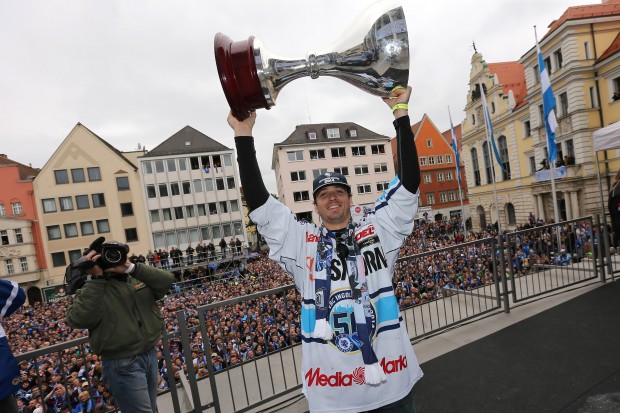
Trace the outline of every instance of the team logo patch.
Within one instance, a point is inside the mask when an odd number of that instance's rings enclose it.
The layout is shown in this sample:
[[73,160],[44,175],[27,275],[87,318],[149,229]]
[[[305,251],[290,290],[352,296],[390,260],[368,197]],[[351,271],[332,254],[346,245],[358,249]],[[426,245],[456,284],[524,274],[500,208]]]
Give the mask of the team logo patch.
[[315,294],[315,303],[316,307],[323,308],[325,307],[324,299],[323,299],[325,288],[318,288]]
[[[344,353],[355,353],[361,351],[362,342],[359,337],[355,320],[353,313],[354,309],[354,303],[352,299],[352,290],[338,290],[332,293],[328,303],[331,326],[335,336],[329,341],[335,348]],[[374,339],[377,328],[377,316],[375,307],[372,304],[364,309],[367,314],[366,321],[368,325],[371,340]]]
[[344,334],[340,334],[342,335],[337,336],[335,340],[335,344],[338,349],[342,352],[350,352],[353,348],[353,343],[349,336]]

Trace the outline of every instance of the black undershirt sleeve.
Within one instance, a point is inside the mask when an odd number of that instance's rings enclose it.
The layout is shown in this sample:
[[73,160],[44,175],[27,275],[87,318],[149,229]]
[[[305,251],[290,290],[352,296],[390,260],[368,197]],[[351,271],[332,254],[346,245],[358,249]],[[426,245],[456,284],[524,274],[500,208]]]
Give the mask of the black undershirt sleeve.
[[240,136],[235,138],[235,143],[237,151],[237,160],[239,167],[239,171],[241,184],[247,205],[251,212],[265,203],[270,195],[266,188],[262,178],[256,155],[253,137],[248,137]]
[[420,169],[417,151],[415,144],[413,133],[411,129],[409,116],[404,116],[397,119],[393,122],[396,132],[397,146],[397,155],[398,163],[396,167],[398,177],[405,188],[410,192],[415,194],[419,188],[421,177]]

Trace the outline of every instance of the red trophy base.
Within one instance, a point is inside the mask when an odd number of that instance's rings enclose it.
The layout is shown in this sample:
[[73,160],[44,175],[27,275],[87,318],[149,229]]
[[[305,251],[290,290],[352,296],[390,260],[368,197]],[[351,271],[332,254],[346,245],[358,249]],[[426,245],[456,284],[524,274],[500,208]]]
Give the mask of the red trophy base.
[[251,111],[261,108],[269,109],[270,107],[264,96],[260,80],[257,74],[253,43],[255,37],[251,36],[247,41],[234,42],[227,36],[219,32],[215,37],[214,43],[215,57],[218,72],[222,87],[233,115],[240,120],[248,118]]

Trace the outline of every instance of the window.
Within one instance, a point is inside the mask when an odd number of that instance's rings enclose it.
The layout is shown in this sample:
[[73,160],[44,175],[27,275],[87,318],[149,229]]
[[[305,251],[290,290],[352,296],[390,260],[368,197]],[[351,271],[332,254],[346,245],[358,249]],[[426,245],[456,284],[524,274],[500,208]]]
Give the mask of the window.
[[109,223],[107,219],[100,219],[102,220],[97,220],[96,223],[98,233],[109,233],[110,231]]
[[352,155],[355,156],[365,156],[366,154],[365,146],[354,146],[356,147],[352,147]]
[[73,262],[80,258],[82,255],[82,254],[81,250],[77,249],[79,250],[72,250],[68,251],[69,259],[70,262]]
[[230,177],[226,177],[226,181],[227,189],[233,189],[237,186],[235,184],[235,180],[234,176],[228,176]]
[[133,242],[138,241],[138,237],[137,230],[136,228],[126,228],[125,231],[125,236],[126,242]]
[[210,202],[212,203],[208,203],[209,215],[216,215],[217,213],[217,206],[215,202]]
[[529,120],[523,123],[524,129],[524,136],[527,137],[531,136],[531,125]]
[[96,194],[92,194],[92,200],[94,209],[95,208],[99,207],[103,207],[106,205],[105,200],[104,194],[102,193],[98,193]]
[[348,176],[349,174],[348,167],[334,167],[334,172],[339,173],[345,176]]
[[202,181],[199,179],[195,179],[197,180],[193,180],[194,193],[202,193],[203,191]]
[[117,177],[116,180],[117,186],[117,188],[119,191],[130,190],[128,177]]
[[190,163],[190,167],[192,170],[196,170],[200,169],[200,165],[199,158],[197,157],[190,157],[189,159]]
[[200,230],[201,233],[201,237],[203,241],[209,240],[211,239],[210,235],[210,231],[208,226],[206,227],[201,227]]
[[432,205],[435,204],[434,194],[432,193],[428,193],[426,197],[427,199],[427,203],[428,205]]
[[309,195],[309,191],[297,191],[293,193],[293,197],[295,202],[309,201],[310,200]]
[[428,159],[429,165],[435,165],[435,157],[433,156],[429,156]]
[[449,196],[449,201],[455,201],[456,199],[456,194],[455,192],[451,192],[447,195]]
[[208,178],[204,180],[205,184],[205,191],[208,192],[214,191],[214,187],[213,180],[212,178]]
[[71,169],[71,171],[72,179],[73,183],[78,183],[85,182],[85,178],[84,169],[82,168],[74,168],[76,169]]
[[218,191],[223,190],[225,189],[224,184],[224,179],[222,178],[216,178],[216,188]]
[[340,138],[340,132],[338,128],[327,128],[326,130],[326,134],[328,139],[336,138]]
[[371,152],[373,155],[380,154],[385,154],[385,145],[381,144],[374,144],[376,145],[371,145]]
[[[60,239],[61,237],[61,233],[60,226],[58,225],[53,225],[51,226],[47,226],[46,228],[47,230],[48,240],[53,240]],[[8,242],[8,236],[7,238],[7,244]],[[4,245],[4,240],[3,243]]]
[[206,209],[204,204],[198,204],[197,207],[198,212],[198,216],[206,216]]
[[358,136],[357,132],[358,131],[354,129],[350,129],[349,131],[348,129],[348,133],[349,137],[356,137]]
[[498,148],[502,161],[502,180],[510,180],[511,178],[510,163],[506,137],[502,135],[498,139]]
[[439,182],[443,182],[444,180],[444,173],[440,173],[442,172],[438,173],[437,174],[437,181]]
[[167,159],[166,162],[168,172],[175,172],[176,170],[176,164],[175,159]]
[[448,197],[447,193],[443,192],[441,192],[440,195],[440,202],[442,203],[446,203],[448,201]]
[[538,84],[540,81],[540,70],[538,65],[535,65],[533,68],[533,72],[534,84]]
[[239,210],[239,205],[238,200],[235,199],[230,201],[230,208],[231,212],[238,212]]
[[67,184],[69,183],[68,174],[66,169],[62,169],[64,170],[56,170],[54,171],[55,179],[56,184]]
[[60,210],[63,211],[69,211],[74,209],[72,197],[61,197],[59,198]]
[[495,107],[495,102],[492,101],[490,107],[491,105],[491,113],[494,114],[496,110]]
[[584,41],[584,53],[585,59],[590,59],[590,52],[589,43],[588,41]]
[[129,203],[122,203],[120,204],[121,214],[123,216],[133,216],[134,214],[133,207],[131,202],[127,202]]
[[219,207],[220,213],[227,213],[229,212],[228,208],[228,204],[227,201],[220,201],[219,203]]
[[446,180],[449,181],[453,180],[454,179],[453,177],[453,173],[451,171],[447,171],[446,174]]
[[476,186],[480,186],[481,184],[481,177],[478,158],[477,152],[477,148],[472,148],[470,152],[471,159],[474,178],[474,185]]
[[443,155],[438,155],[437,158],[437,164],[443,164]]
[[20,257],[19,259],[21,272],[26,272],[29,270],[28,265],[27,258],[25,257]]
[[74,223],[63,224],[65,235],[65,237],[68,238],[77,237],[78,235],[77,225]]
[[89,200],[88,195],[77,195],[76,198],[75,196],[76,200],[77,209],[85,209],[90,208]]
[[[551,59],[552,58],[548,57],[544,59],[544,64],[547,70],[548,74],[551,74],[552,72]],[[553,71],[557,70],[557,68],[554,70]]]
[[514,206],[512,203],[508,203],[507,205],[506,203],[506,209],[507,221],[509,225],[516,225],[516,215]]
[[179,183],[177,182],[173,182],[171,183],[170,184],[170,192],[171,196],[175,196],[180,195],[180,190]]
[[[214,155],[212,157],[213,163],[213,167],[214,167],[216,172],[222,172],[222,166],[221,159],[220,155]],[[204,162],[204,158],[209,158],[207,157],[202,157],[203,161],[203,165],[208,166],[208,162],[206,165]]]
[[224,166],[232,166],[232,158],[230,154],[225,154],[223,155],[222,155],[224,162]]
[[169,208],[163,208],[162,211],[163,221],[170,221],[172,220],[171,209]]
[[335,158],[346,157],[346,152],[344,147],[340,147],[336,148],[331,148],[331,154],[332,158]]
[[377,185],[377,191],[382,191],[387,190],[389,186],[389,182],[379,182],[375,185]]
[[143,169],[143,173],[146,174],[152,174],[153,172],[152,165],[151,161],[143,161],[142,163]]
[[445,156],[446,164],[452,164],[452,154],[446,154]]
[[312,131],[313,132],[308,132],[307,135],[308,139],[311,140],[316,140],[317,136],[316,132]]
[[242,227],[242,223],[238,221],[234,222],[233,223],[233,230],[235,235],[243,235]]
[[5,216],[6,214],[6,209],[3,203],[0,203],[0,216]]
[[14,274],[15,271],[14,270],[13,260],[11,259],[6,259],[5,262],[5,267],[8,275]]
[[566,154],[569,158],[573,158],[573,162],[574,162],[574,158],[575,156],[573,140],[572,139],[568,139],[565,141],[566,149]]
[[383,173],[388,171],[387,167],[387,163],[381,163],[377,164],[374,164],[374,169],[375,173]]
[[427,164],[427,158],[425,157],[421,157],[419,158],[420,166],[426,166]]
[[563,58],[561,49],[553,53],[556,66],[555,70],[557,71],[563,67]]
[[471,118],[472,125],[475,125],[476,123],[476,118],[474,113],[473,115],[472,113]]
[[93,235],[94,233],[94,227],[92,221],[83,221],[85,222],[80,222],[80,227],[82,235],[83,236],[89,235]]
[[483,157],[484,163],[487,179],[486,183],[489,184],[493,182],[493,173],[491,159],[491,155],[488,146],[487,142],[484,142],[482,146],[483,152]]
[[354,167],[355,173],[355,175],[360,175],[367,174],[369,173],[368,166],[369,165],[358,165]]
[[89,180],[90,181],[99,181],[101,180],[101,176],[99,167],[89,167],[87,169]]
[[228,223],[226,223],[222,225],[223,231],[225,237],[228,237],[232,236],[232,232],[231,225]]
[[62,267],[66,266],[66,258],[64,252],[56,252],[51,254],[53,266],[56,267]]
[[164,161],[162,160],[155,160],[155,169],[157,173],[161,173],[165,172],[164,165]]
[[597,108],[599,107],[599,103],[598,98],[596,91],[594,87],[590,87],[589,90],[589,95],[591,104],[591,108]]
[[184,195],[189,194],[191,194],[191,185],[190,181],[183,181],[181,185],[182,187],[182,191]]
[[371,185],[369,184],[361,184],[357,185],[357,193],[360,194],[370,193],[371,191]]
[[424,183],[432,183],[432,178],[431,174],[424,174]]
[[287,153],[289,163],[290,162],[299,161],[303,161],[303,150],[300,150],[296,151],[288,151]]
[[[49,198],[47,199],[42,199],[42,201],[43,209],[44,213],[56,212],[57,210],[56,203],[54,198]],[[4,215],[5,214],[0,214],[0,215]]]
[[291,179],[292,182],[303,181],[307,180],[306,179],[306,176],[305,171],[295,171],[290,173]]
[[11,204],[11,208],[13,211],[13,215],[21,215],[24,213],[24,209],[22,207],[22,203],[20,202],[12,202]]
[[20,229],[14,229],[15,242],[18,243],[23,243],[23,237],[22,230]]
[[433,146],[432,143],[432,139],[427,139],[427,147],[430,148]]
[[535,156],[531,156],[529,157],[529,161],[530,175],[531,175],[535,174],[536,170],[536,165]]
[[560,116],[564,116],[568,115],[568,99],[567,94],[568,93],[564,92],[559,95],[560,101]]
[[[157,195],[156,194],[155,186],[153,185],[147,185],[146,190],[147,188],[147,197],[150,198],[156,198]],[[165,189],[165,184],[163,184],[164,186]]]
[[176,220],[183,219],[184,215],[184,211],[183,207],[179,206],[180,207],[173,207],[173,209],[175,217]]
[[542,104],[538,106],[539,118],[539,126],[541,127],[545,125],[544,120],[544,108]]
[[152,223],[159,222],[161,221],[160,211],[157,209],[155,210],[150,210],[150,219]]
[[327,169],[325,168],[321,168],[319,169],[314,169],[313,172],[313,179],[316,179],[318,176],[327,172]]
[[321,150],[310,150],[310,159],[313,160],[321,159],[325,159],[325,150],[323,149],[319,149]]
[[179,169],[180,171],[184,171],[187,170],[186,159],[187,158],[180,158],[178,159]]

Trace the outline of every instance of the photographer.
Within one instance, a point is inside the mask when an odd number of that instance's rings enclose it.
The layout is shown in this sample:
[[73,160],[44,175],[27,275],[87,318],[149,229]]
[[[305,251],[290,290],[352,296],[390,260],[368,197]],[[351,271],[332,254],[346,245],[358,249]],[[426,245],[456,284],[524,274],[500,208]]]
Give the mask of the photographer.
[[141,263],[133,264],[124,256],[120,264],[110,267],[102,257],[100,248],[95,248],[91,246],[91,250],[73,265],[88,275],[85,283],[76,293],[72,304],[68,306],[66,319],[73,328],[88,328],[91,346],[102,359],[104,379],[111,389],[117,403],[123,412],[157,412],[157,382],[158,376],[155,346],[162,336],[163,325],[161,312],[157,305],[157,300],[163,298],[172,285],[174,278],[170,273]]

